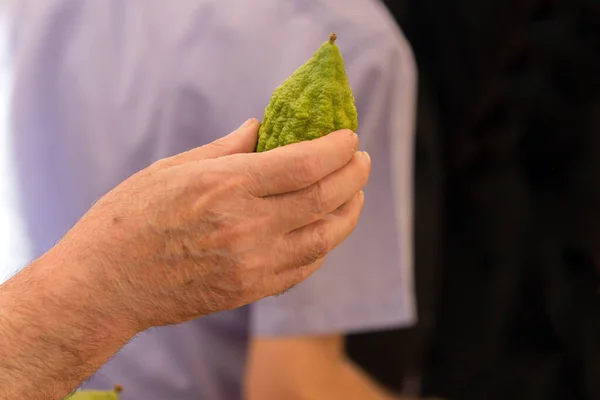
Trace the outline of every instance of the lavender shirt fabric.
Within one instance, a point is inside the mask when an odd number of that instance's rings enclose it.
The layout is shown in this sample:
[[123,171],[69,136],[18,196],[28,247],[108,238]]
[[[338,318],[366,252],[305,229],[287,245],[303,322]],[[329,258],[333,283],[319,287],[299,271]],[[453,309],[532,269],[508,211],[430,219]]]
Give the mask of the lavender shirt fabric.
[[119,382],[124,386],[123,400],[205,399],[210,400],[240,400],[248,340],[257,335],[272,336],[370,331],[413,324],[416,318],[412,285],[412,180],[416,74],[413,56],[405,38],[378,0],[14,0],[12,13],[13,91],[11,114],[12,135],[29,237],[36,257],[51,247],[100,196],[133,173],[156,160],[213,141],[254,116],[260,118],[273,90],[312,54],[335,31],[358,106],[361,147],[372,155],[373,165],[364,211],[356,231],[328,257],[322,269],[282,297],[266,299],[247,307],[202,318],[180,325],[148,330],[138,335],[90,379],[86,388],[108,388]]

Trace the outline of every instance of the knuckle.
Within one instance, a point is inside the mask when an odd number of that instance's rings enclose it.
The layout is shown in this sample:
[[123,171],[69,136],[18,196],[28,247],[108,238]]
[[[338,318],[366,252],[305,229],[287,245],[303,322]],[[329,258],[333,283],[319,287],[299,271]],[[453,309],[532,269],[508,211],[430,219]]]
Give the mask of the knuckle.
[[299,267],[296,271],[294,275],[294,279],[293,283],[294,285],[303,281],[311,275],[314,270],[312,267],[313,264],[305,265]]
[[[197,206],[201,209],[199,212],[202,216],[203,224],[205,227],[203,233],[207,234],[220,233],[229,234],[229,230],[230,226],[227,219],[225,215],[221,210],[213,208],[203,209],[201,204]],[[212,237],[218,240],[218,234]]]
[[268,179],[264,176],[264,172],[260,168],[256,168],[248,166],[244,169],[244,173],[240,175],[238,182],[237,180],[239,186],[244,188],[247,192],[256,197],[257,197],[257,193],[260,193],[260,189],[264,186]]
[[273,232],[279,232],[282,228],[281,215],[274,208],[267,205],[264,210],[259,207],[258,206],[255,212],[256,222],[254,229],[251,233],[255,238],[263,237]]
[[238,250],[244,247],[248,239],[244,233],[239,227],[235,218],[232,218],[225,212],[214,210],[208,210],[204,212],[202,226],[203,244],[210,247],[207,249],[212,249],[217,252],[222,252],[229,255],[237,254]]
[[313,250],[315,255],[318,256],[317,259],[321,258],[327,254],[331,249],[330,239],[326,228],[324,225],[320,225],[315,229],[314,236],[314,244]]
[[228,191],[233,190],[237,190],[247,179],[247,175],[243,174],[236,170],[230,171],[220,171],[214,175],[215,183],[217,183],[219,186]]
[[235,153],[234,144],[226,135],[215,140],[200,147],[201,153],[203,159],[215,159],[221,156],[226,155],[232,155]]
[[167,158],[163,158],[156,161],[151,164],[149,168],[152,169],[157,170],[161,170],[166,169],[170,167],[174,164],[174,160],[172,156]]
[[[258,224],[248,218],[248,220],[243,220],[239,218],[230,219],[223,223],[221,231],[219,232],[223,248],[232,254],[242,254],[248,250],[255,247],[258,240],[260,240],[260,229]],[[250,263],[251,259],[244,259],[243,265],[251,267]]]
[[245,278],[245,283],[250,282],[253,274],[260,274],[264,273],[266,269],[264,257],[262,257],[260,253],[257,253],[253,251],[237,251],[238,254],[235,257],[237,269],[244,280]]
[[294,178],[298,183],[302,185],[311,183],[314,179],[314,174],[318,167],[318,160],[314,157],[309,154],[304,154],[297,157],[293,163],[292,168]]
[[253,210],[252,216],[245,213],[241,216],[237,218],[240,219],[234,224],[233,228],[238,236],[239,244],[243,246],[244,249],[249,248],[253,248],[260,244],[261,240],[264,240],[266,228],[271,221],[276,221],[275,217],[267,218],[262,216],[260,212]]
[[238,196],[243,193],[248,194],[253,196],[254,191],[253,190],[257,185],[250,179],[246,176],[238,174],[229,178],[228,185],[228,189],[230,193],[233,192]]
[[312,265],[318,260],[326,256],[330,250],[330,240],[327,232],[324,226],[318,226],[313,233],[312,241],[307,250],[303,255],[300,261],[299,265]]
[[309,211],[314,214],[322,214],[326,208],[327,204],[327,198],[322,182],[318,182],[306,189],[307,194]]
[[219,152],[221,150],[227,150],[228,146],[227,147],[228,142],[223,138],[219,138],[219,139],[207,144],[203,147],[209,151],[209,153],[215,152]]
[[204,188],[214,196],[220,199],[226,199],[231,198],[232,195],[236,196],[240,193],[240,189],[245,185],[247,178],[242,174],[236,171],[231,171],[214,168],[210,168],[207,170],[202,172],[202,175],[199,180]]

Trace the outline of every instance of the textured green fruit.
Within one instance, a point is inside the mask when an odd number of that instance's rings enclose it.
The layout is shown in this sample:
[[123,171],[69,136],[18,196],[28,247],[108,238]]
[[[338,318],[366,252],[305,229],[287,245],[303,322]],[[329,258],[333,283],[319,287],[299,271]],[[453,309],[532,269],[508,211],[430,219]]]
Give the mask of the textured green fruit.
[[89,391],[81,390],[83,391],[78,391],[67,397],[63,400],[118,400],[119,398],[118,394],[112,391]]
[[300,67],[278,87],[274,90],[269,104],[266,108],[258,136],[257,152],[266,151],[281,146],[302,141],[315,139],[337,130],[344,129],[349,129],[356,132],[358,125],[358,117],[353,95],[347,77],[342,56],[335,42],[336,36],[332,34],[329,41],[323,43],[310,59]]
[[119,393],[121,393],[122,389],[121,385],[116,385],[113,390],[107,391],[79,390],[73,393],[68,396],[62,400],[119,400]]

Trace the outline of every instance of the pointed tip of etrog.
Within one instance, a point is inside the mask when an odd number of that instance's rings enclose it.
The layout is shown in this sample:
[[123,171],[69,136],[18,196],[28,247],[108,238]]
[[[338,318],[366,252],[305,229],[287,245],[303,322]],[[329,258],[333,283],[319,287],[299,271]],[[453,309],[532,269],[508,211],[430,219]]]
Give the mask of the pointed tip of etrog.
[[331,44],[335,43],[336,39],[337,39],[337,35],[335,33],[331,33],[329,39],[329,41]]

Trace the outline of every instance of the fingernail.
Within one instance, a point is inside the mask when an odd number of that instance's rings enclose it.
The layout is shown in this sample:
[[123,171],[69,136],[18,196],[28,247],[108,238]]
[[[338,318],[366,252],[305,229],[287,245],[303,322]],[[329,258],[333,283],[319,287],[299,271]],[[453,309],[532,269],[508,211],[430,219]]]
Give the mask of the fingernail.
[[370,161],[371,159],[369,154],[365,151],[362,151],[360,152],[362,156],[366,158],[366,159]]

